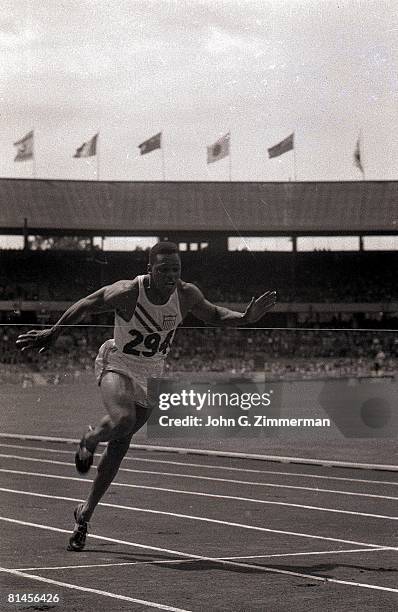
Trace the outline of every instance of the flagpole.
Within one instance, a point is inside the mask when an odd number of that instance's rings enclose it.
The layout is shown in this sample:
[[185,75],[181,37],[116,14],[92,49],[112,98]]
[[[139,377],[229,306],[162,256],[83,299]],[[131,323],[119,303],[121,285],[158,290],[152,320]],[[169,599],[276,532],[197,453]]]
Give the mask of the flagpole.
[[293,177],[294,175],[294,181],[298,180],[297,179],[297,169],[296,150],[296,144],[295,139],[296,141],[295,135],[296,137],[296,131],[294,131],[293,134],[293,168],[294,172]]
[[354,152],[354,163],[355,165],[361,173],[362,177],[362,180],[365,180],[365,172],[363,152],[363,141],[362,128],[360,128],[359,131],[355,149]]
[[232,179],[232,168],[231,149],[231,133],[230,131],[228,132],[229,136],[229,180],[231,183]]
[[33,131],[32,148],[32,166],[33,178],[36,179],[36,165],[35,146],[35,132],[33,127],[32,133]]
[[363,137],[362,128],[360,128],[359,136],[360,142],[360,148],[359,146],[361,163],[362,168],[362,172],[363,180],[367,180],[365,178],[365,167],[363,151],[364,147],[363,146]]
[[96,142],[96,148],[97,166],[97,174],[96,178],[98,182],[99,180],[100,162],[100,155],[99,136],[99,131],[98,134]]
[[164,144],[163,133],[162,136],[161,146],[162,164],[162,180],[164,181],[166,180],[165,163]]

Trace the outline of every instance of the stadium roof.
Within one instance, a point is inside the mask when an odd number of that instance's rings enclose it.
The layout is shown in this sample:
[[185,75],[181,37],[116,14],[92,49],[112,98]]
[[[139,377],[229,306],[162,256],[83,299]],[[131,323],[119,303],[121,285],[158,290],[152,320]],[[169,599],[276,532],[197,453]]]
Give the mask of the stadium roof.
[[22,234],[25,217],[30,233],[75,233],[91,235],[158,235],[165,232],[185,232],[189,233],[218,232],[225,234],[265,235],[318,234],[398,233],[398,181],[316,182],[109,182],[18,179],[0,179],[0,232]]

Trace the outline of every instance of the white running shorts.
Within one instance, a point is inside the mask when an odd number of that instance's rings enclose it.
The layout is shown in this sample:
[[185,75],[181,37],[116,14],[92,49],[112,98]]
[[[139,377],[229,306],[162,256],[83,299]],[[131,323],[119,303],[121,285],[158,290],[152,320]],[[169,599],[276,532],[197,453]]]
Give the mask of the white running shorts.
[[147,402],[147,382],[149,378],[158,378],[162,376],[164,368],[164,360],[151,360],[143,358],[137,359],[124,354],[116,347],[113,338],[105,342],[100,348],[95,361],[95,377],[99,386],[105,372],[114,372],[119,373],[129,378],[133,385],[134,389],[134,401],[145,406]]

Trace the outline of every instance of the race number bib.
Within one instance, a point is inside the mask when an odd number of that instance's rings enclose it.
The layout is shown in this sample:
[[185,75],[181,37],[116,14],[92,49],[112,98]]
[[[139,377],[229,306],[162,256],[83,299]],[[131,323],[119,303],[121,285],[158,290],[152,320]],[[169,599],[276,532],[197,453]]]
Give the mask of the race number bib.
[[140,331],[133,329],[128,332],[132,336],[132,340],[124,345],[123,349],[123,353],[136,356],[153,357],[157,354],[161,354],[166,355],[170,347],[174,335],[175,329],[172,329],[163,340],[159,333],[151,333],[144,336]]

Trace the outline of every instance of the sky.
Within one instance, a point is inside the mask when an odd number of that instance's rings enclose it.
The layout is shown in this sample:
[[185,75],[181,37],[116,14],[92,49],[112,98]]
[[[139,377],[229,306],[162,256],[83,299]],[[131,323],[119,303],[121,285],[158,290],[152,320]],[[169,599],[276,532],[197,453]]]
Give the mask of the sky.
[[[363,177],[352,161],[357,138],[361,131],[361,154],[366,180],[397,180],[398,159],[398,4],[392,0],[2,0],[0,23],[0,177],[33,177],[33,164],[29,161],[16,163],[14,142],[34,128],[36,178],[95,179],[110,180],[161,180],[163,160],[167,180],[228,180],[230,165],[232,180],[253,181],[320,180],[359,180]],[[207,165],[206,148],[229,130],[231,137],[231,157]],[[267,149],[295,131],[295,151],[268,160]],[[99,157],[73,159],[75,150],[99,131]],[[161,130],[164,148],[140,157],[138,145]]]

